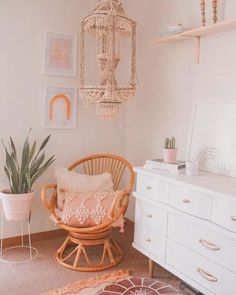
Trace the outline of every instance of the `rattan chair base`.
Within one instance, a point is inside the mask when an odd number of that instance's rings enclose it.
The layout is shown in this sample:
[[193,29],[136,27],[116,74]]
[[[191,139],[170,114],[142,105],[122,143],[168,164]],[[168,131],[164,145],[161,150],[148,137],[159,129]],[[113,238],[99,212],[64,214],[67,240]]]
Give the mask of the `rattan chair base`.
[[[65,267],[75,271],[88,272],[95,272],[105,270],[113,267],[120,263],[123,257],[123,253],[117,243],[112,239],[110,235],[103,238],[94,238],[93,236],[81,239],[78,234],[71,234],[71,232],[58,250],[55,254],[55,257],[58,263]],[[95,246],[99,246],[100,253],[96,253],[96,259],[93,258],[89,252],[90,248],[94,249]]]

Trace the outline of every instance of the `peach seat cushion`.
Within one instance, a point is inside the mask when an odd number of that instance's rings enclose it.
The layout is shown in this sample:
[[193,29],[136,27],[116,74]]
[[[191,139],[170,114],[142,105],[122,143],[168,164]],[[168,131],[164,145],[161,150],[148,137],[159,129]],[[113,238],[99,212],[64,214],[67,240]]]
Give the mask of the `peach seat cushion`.
[[[60,168],[56,173],[58,196],[58,208],[57,212],[63,223],[75,227],[89,227],[101,224],[111,216],[111,210],[119,191],[114,191],[111,173],[105,173],[93,176],[89,175],[80,174],[76,172],[67,170],[66,168]],[[113,226],[119,227],[123,228],[123,217]]]

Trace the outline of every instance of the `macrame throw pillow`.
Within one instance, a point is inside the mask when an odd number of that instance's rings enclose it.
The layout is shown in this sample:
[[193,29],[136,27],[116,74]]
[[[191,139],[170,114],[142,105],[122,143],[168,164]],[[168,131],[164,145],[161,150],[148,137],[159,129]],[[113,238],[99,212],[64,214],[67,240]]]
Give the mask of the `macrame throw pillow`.
[[[111,216],[111,212],[112,206],[119,192],[91,192],[84,192],[64,191],[64,197],[65,201],[61,218],[62,222],[68,225],[75,227],[89,227],[93,226],[98,225],[109,219]],[[123,220],[121,220],[114,225],[115,226],[123,227]]]
[[88,175],[77,173],[79,172],[70,171],[66,168],[60,168],[55,172],[55,177],[57,181],[57,196],[58,208],[62,210],[65,203],[65,199],[68,195],[62,192],[64,191],[72,193],[83,193],[88,192],[92,193],[101,192],[114,192],[114,187],[112,179],[112,175],[109,173],[105,173],[97,175]]

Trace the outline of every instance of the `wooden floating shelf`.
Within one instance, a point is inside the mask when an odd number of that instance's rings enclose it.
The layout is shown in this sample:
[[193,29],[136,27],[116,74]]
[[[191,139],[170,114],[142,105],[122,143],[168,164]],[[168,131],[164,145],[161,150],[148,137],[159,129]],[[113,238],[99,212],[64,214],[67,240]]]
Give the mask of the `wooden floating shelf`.
[[218,23],[200,27],[188,30],[181,33],[175,34],[170,36],[158,38],[159,39],[154,40],[155,43],[173,43],[190,39],[190,38],[194,38],[196,41],[196,64],[199,64],[200,60],[200,43],[201,37],[208,35],[214,34],[229,30],[236,29],[236,18],[234,19],[218,22]]
[[165,37],[162,37],[157,39],[156,38],[154,42],[157,43],[174,43],[182,40],[186,40],[186,37],[182,37],[182,33],[179,33],[177,34]]
[[212,34],[218,33],[236,28],[236,19],[233,19],[224,21],[214,24],[196,28],[189,30],[173,35],[165,37],[158,38],[153,42],[158,43],[171,43],[185,40],[189,38],[195,38],[204,36]]

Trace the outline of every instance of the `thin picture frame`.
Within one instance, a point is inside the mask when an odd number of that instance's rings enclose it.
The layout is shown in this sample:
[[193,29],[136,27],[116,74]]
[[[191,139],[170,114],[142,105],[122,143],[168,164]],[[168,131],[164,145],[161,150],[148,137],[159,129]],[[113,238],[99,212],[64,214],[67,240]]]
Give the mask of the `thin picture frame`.
[[53,32],[46,32],[44,35],[44,49],[43,72],[44,75],[56,76],[60,76],[75,77],[77,74],[77,34],[65,34]]
[[44,85],[44,110],[43,129],[73,129],[77,128],[77,106],[78,102],[77,93],[77,87],[71,86],[66,86]]
[[198,162],[199,166],[199,170],[203,171],[236,178],[236,161],[233,156],[236,145],[236,137],[234,132],[236,121],[236,99],[202,99],[195,101],[193,107],[192,118],[187,151],[187,161],[194,162]]

